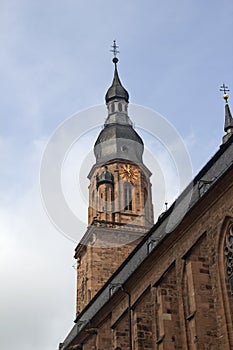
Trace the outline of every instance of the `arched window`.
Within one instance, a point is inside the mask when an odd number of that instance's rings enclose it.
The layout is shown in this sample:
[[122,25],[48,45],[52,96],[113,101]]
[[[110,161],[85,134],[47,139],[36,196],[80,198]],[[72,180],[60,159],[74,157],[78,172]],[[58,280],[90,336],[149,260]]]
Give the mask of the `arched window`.
[[146,188],[144,188],[144,207],[146,207],[148,197],[148,193]]
[[132,184],[128,182],[125,182],[124,185],[124,209],[127,210],[132,210]]
[[144,207],[145,217],[147,218],[149,217],[149,213],[148,200],[148,193],[146,188],[144,188]]
[[118,103],[118,109],[121,113],[122,109],[122,104],[120,103]]
[[225,253],[225,263],[227,282],[230,288],[231,292],[232,295],[233,293],[233,223],[231,223],[228,228],[225,240],[224,255]]
[[220,282],[219,298],[223,301],[224,309],[223,309],[226,326],[226,333],[227,331],[226,339],[227,337],[229,342],[225,343],[232,349],[233,343],[233,339],[227,335],[233,334],[233,216],[226,216],[223,222],[222,227],[219,233],[219,248],[221,249],[221,253],[217,252],[218,263]]

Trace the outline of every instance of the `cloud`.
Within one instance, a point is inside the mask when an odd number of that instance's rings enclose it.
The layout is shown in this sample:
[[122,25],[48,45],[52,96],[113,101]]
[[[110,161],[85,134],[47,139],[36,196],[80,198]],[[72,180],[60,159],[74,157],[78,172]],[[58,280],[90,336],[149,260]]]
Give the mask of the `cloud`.
[[1,275],[1,296],[0,300],[1,318],[1,345],[5,350],[10,350],[16,347],[27,350],[36,349],[46,349],[56,348],[59,341],[58,334],[62,337],[66,329],[70,327],[75,308],[74,303],[75,297],[75,272],[72,268],[73,261],[72,257],[74,246],[54,229],[46,216],[41,204],[38,188],[28,192],[9,209],[0,208],[1,253],[0,258],[2,268]]
[[[52,348],[56,348],[62,336],[71,326],[75,308],[75,272],[72,266],[74,262],[73,258],[74,245],[58,232],[53,226],[46,215],[41,202],[39,187],[39,172],[40,160],[45,140],[34,140],[27,151],[25,157],[14,158],[15,162],[7,161],[9,156],[15,155],[20,153],[9,139],[1,139],[2,155],[1,159],[5,173],[7,187],[2,186],[1,191],[0,218],[0,260],[1,272],[0,329],[1,347],[7,350],[15,348],[27,350],[36,349],[48,350]],[[9,177],[11,173],[17,184]],[[10,188],[11,182],[15,188]]]

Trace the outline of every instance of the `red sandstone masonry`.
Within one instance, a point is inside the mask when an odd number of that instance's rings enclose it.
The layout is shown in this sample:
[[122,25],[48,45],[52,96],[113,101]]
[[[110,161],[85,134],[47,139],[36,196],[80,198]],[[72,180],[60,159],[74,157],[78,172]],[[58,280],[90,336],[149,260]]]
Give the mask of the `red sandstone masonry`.
[[122,318],[118,321],[118,323],[114,325],[113,330],[113,344],[112,348],[113,350],[117,348],[117,347],[121,349],[130,350],[129,343],[129,325],[128,312],[126,312]]
[[[217,188],[206,196],[198,204],[173,233],[166,237],[160,246],[153,251],[148,258],[127,282],[125,287],[130,292],[133,309],[132,313],[133,327],[133,350],[145,349],[150,350],[184,349],[191,350],[233,350],[232,326],[233,314],[233,301],[230,289],[226,282],[224,247],[225,237],[229,223],[233,218],[233,195],[232,172],[219,183]],[[99,329],[98,338],[108,343],[104,348],[102,344],[100,349],[115,349],[118,345],[121,350],[129,350],[127,328],[127,305],[126,298],[122,298],[119,293],[119,299],[114,298],[114,306],[110,302],[95,316],[95,326]],[[115,330],[111,330],[110,321],[114,317]],[[84,350],[92,350],[91,346],[87,348],[84,340]],[[109,318],[104,322],[107,314]],[[102,323],[99,327],[98,322]]]

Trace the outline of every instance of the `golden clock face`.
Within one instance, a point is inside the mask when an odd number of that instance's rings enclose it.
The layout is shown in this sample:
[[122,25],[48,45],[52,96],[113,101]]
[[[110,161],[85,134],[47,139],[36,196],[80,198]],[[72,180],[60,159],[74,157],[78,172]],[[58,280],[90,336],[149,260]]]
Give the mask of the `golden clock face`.
[[127,164],[126,164],[122,166],[119,171],[121,179],[124,180],[132,182],[136,181],[138,178],[138,170],[134,166]]

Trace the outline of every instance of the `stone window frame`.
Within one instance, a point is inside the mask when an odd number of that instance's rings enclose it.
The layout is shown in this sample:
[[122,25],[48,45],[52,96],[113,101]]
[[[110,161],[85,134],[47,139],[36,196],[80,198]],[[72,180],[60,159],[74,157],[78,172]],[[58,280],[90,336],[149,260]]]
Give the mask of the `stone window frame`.
[[225,217],[223,217],[218,229],[218,240],[217,245],[216,256],[217,257],[213,256],[213,263],[215,263],[218,271],[218,278],[215,285],[218,296],[218,303],[216,307],[221,316],[225,321],[223,332],[225,335],[227,344],[229,345],[229,348],[233,348],[233,320],[232,295],[230,290],[230,286],[227,280],[226,261],[225,249],[226,237],[232,224],[233,224],[232,207],[229,211],[225,211]]
[[226,281],[228,285],[230,288],[231,293],[233,296],[233,222],[230,222],[228,225],[224,239],[224,247],[225,267]]
[[133,209],[133,187],[131,183],[129,182],[125,182],[123,187],[124,203],[124,210],[128,211],[132,211]]

